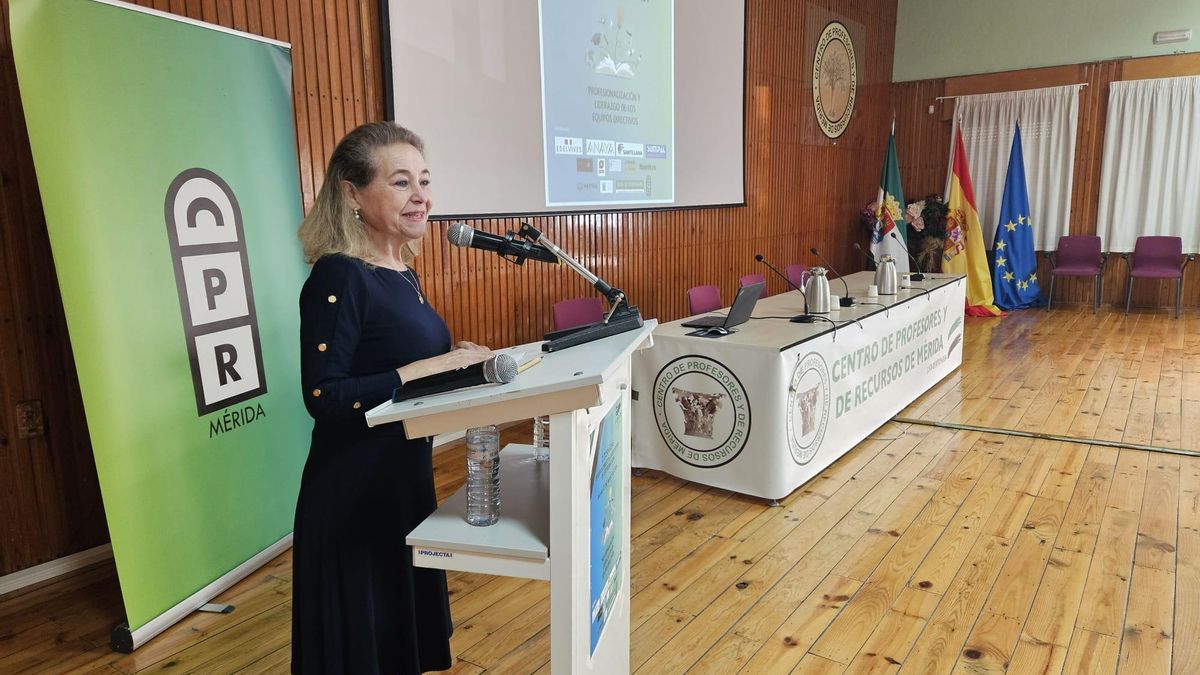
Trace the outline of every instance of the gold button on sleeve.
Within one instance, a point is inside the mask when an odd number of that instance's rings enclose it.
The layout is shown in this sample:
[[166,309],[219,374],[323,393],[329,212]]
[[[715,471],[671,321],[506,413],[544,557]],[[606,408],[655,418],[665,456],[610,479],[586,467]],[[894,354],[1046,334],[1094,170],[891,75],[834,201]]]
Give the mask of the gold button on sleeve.
[[329,295],[327,299],[328,303],[332,304],[332,303],[336,303],[337,299],[335,295]]
[[319,343],[317,347],[318,351],[322,352],[326,351],[327,347],[327,343]]
[[357,410],[361,408],[361,402],[354,402],[352,407]]
[[315,399],[315,397],[319,397],[321,394],[321,390],[319,389],[315,389],[312,391],[312,395]]

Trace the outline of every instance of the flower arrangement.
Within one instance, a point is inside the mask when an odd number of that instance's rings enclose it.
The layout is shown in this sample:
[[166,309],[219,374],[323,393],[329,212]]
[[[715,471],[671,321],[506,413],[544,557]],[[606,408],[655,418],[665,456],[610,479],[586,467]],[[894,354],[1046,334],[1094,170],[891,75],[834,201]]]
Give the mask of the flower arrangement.
[[[908,227],[907,235],[908,247],[924,271],[938,271],[945,239],[948,208],[940,194],[931,194],[918,201],[909,202],[904,209],[904,219]],[[873,201],[860,211],[858,219],[868,237],[873,237],[879,208],[879,201]],[[898,205],[893,205],[892,212],[894,216],[899,216]]]
[[909,227],[909,246],[923,271],[939,271],[946,230],[948,208],[940,195],[932,193],[920,201],[910,203],[907,208],[906,217]]

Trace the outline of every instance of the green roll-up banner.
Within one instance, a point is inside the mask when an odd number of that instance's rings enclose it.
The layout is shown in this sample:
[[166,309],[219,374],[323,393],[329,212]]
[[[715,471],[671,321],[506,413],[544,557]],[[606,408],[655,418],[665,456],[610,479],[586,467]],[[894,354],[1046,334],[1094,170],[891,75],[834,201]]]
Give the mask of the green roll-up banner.
[[202,592],[219,590],[289,542],[297,492],[311,427],[300,397],[297,296],[306,273],[295,232],[302,217],[291,96],[291,60],[287,45],[115,2],[92,0],[11,0],[11,32],[21,94],[129,627],[114,633],[114,647],[130,650],[206,600]]

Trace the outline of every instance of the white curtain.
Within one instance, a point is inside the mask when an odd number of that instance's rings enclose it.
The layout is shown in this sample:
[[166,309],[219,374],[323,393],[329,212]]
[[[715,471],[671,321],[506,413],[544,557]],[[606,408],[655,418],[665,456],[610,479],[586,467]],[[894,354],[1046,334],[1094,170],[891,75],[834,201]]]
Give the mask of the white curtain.
[[1100,185],[1097,230],[1107,251],[1131,252],[1139,235],[1170,235],[1182,237],[1185,254],[1200,251],[1200,76],[1111,82]]
[[1056,250],[1059,236],[1069,234],[1069,224],[1079,104],[1079,84],[1030,90],[958,97],[956,106],[947,176],[949,181],[954,151],[953,134],[961,129],[986,248],[990,248],[997,225],[1015,126],[1019,120],[1021,128],[1022,147],[1031,214],[1034,224],[1034,241],[1036,250]]

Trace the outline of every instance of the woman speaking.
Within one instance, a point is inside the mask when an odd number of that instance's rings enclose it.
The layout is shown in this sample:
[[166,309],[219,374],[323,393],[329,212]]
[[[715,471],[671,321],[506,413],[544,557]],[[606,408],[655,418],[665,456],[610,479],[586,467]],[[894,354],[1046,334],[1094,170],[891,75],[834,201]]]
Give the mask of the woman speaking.
[[411,549],[404,544],[407,533],[436,509],[431,438],[407,439],[400,424],[367,428],[364,411],[388,399],[395,388],[417,378],[478,363],[494,355],[487,349],[464,341],[452,346],[448,328],[430,304],[412,264],[426,230],[433,197],[422,141],[412,132],[390,122],[361,125],[340,141],[331,157],[321,191],[298,233],[312,270],[300,294],[301,379],[306,407],[315,422],[297,504],[294,540],[292,667],[294,673],[417,673],[451,667],[449,640],[452,629],[444,572],[413,567]]

